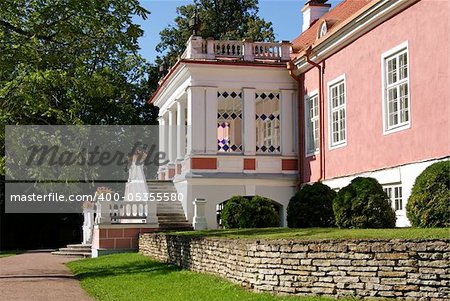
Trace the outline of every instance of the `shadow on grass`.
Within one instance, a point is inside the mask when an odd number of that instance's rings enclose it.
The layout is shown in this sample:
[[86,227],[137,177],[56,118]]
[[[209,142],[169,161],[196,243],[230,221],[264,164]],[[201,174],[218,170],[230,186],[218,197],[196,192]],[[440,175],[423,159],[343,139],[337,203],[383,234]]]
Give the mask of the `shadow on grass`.
[[[119,261],[120,260],[110,261],[108,260],[108,256],[94,259],[87,259],[70,263],[68,265],[75,274],[76,278],[81,280],[87,278],[100,278],[112,276],[131,275],[145,273],[153,276],[166,275],[171,273],[180,271],[181,269],[175,266],[161,263],[147,259],[135,259]],[[137,253],[132,253],[131,257],[138,256]]]
[[[256,237],[261,238],[280,235],[285,234],[292,235],[292,238],[310,237],[312,236],[326,234],[335,232],[339,228],[306,228],[302,229],[280,228],[259,228],[257,229],[230,229],[222,230],[224,229],[202,231],[190,232],[182,232],[168,233],[170,234],[183,235],[195,237],[214,237],[237,238],[241,237],[250,238]],[[289,237],[282,236],[281,239],[288,239]]]

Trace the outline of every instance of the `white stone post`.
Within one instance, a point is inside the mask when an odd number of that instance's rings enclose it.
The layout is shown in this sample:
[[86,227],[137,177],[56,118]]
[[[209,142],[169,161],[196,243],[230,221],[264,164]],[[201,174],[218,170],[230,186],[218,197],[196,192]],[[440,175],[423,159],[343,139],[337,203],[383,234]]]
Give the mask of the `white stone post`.
[[185,114],[186,106],[186,101],[184,100],[177,100],[177,161],[183,161],[186,153],[186,118]]
[[160,227],[159,226],[159,221],[157,215],[157,203],[158,202],[154,201],[147,200],[146,224],[148,225],[150,224],[152,225],[156,228]]
[[110,202],[109,202],[105,200],[103,201],[97,201],[96,205],[97,207],[97,211],[96,224],[109,224],[111,223],[110,208]]
[[187,108],[188,112],[187,121],[188,126],[187,137],[187,155],[196,154],[201,154],[205,153],[205,87],[188,87],[187,92],[188,97],[187,100]]
[[254,52],[253,45],[254,47],[253,40],[249,39],[245,39],[243,40],[244,48],[244,58],[243,56],[244,61],[254,61]]
[[244,133],[244,137],[243,141],[244,145],[244,155],[256,155],[256,132],[255,109],[255,88],[243,88],[243,113]]
[[84,222],[83,223],[83,240],[82,244],[92,244],[92,240],[94,224],[94,216],[95,210],[93,207],[93,203],[91,208],[84,208],[83,211]]
[[215,53],[214,44],[215,42],[213,38],[208,38],[207,41],[207,51],[206,58],[209,59],[214,59],[215,57]]
[[171,107],[168,111],[168,117],[169,121],[168,130],[168,158],[170,162],[170,164],[174,164],[176,160],[177,154],[177,123],[176,125],[177,120],[177,116],[176,107]]
[[295,154],[294,141],[294,127],[295,126],[293,116],[296,111],[293,104],[294,104],[293,100],[294,96],[294,90],[281,90],[280,110],[281,144],[281,151],[282,155],[287,156],[291,156]]
[[205,115],[206,147],[206,153],[211,154],[217,154],[217,112],[218,108],[217,95],[217,88],[213,87],[207,87],[206,90],[206,98],[205,102],[206,106]]
[[195,198],[194,203],[193,201],[194,207],[194,208],[193,226],[195,230],[202,230],[207,229],[207,223],[205,215],[205,209],[206,201],[205,199]]
[[291,59],[290,57],[291,53],[291,49],[292,45],[291,44],[289,41],[282,41],[280,42],[281,46],[281,60],[289,61]]

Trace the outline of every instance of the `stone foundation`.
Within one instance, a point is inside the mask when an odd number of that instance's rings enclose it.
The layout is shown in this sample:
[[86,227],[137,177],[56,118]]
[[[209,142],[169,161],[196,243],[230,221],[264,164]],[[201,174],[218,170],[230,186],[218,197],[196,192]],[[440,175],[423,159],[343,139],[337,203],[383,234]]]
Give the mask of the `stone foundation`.
[[221,276],[241,285],[254,290],[280,294],[307,295],[327,295],[336,297],[355,296],[364,298],[375,297],[389,297],[408,300],[450,300],[450,239],[416,240],[328,240],[318,241],[256,240],[239,240],[212,238],[199,238],[148,233],[139,235],[139,250],[144,255],[191,270]]
[[160,229],[153,226],[146,226],[146,224],[107,224],[105,225],[95,225],[93,230],[92,249],[92,257],[96,257],[107,254],[125,252],[136,251],[138,248],[138,242],[139,234],[142,233],[154,232]]

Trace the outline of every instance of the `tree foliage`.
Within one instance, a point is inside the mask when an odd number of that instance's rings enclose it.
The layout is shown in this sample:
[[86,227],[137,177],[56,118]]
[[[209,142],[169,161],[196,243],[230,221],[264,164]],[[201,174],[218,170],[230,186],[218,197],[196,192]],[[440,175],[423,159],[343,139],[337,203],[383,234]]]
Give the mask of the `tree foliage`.
[[395,227],[395,213],[391,207],[388,197],[381,186],[376,179],[365,177],[356,177],[350,184],[339,191],[333,201],[333,209],[336,221],[336,225],[342,228],[391,228]]
[[287,218],[288,226],[292,228],[321,227],[332,227],[335,225],[334,216],[332,205],[333,200],[336,195],[336,192],[326,185],[319,182],[310,185],[306,185],[292,197],[287,208]]
[[450,161],[442,161],[433,164],[426,168],[416,179],[406,207],[408,217],[412,225],[416,227],[450,227]]
[[143,33],[139,26],[132,22],[132,14],[138,14],[145,18],[148,12],[143,9],[136,0],[121,0],[87,1],[68,0],[64,1],[15,0],[3,2],[0,8],[0,79],[1,119],[2,123],[30,123],[67,124],[78,123],[99,124],[142,123],[140,116],[146,117],[142,109],[145,92],[145,76],[148,66],[144,59],[137,54],[138,46],[138,39]]
[[222,226],[225,228],[253,228],[276,227],[280,226],[280,221],[278,213],[276,210],[274,205],[271,200],[260,196],[255,196],[251,198],[240,196],[234,196],[225,203],[222,212]]
[[156,51],[165,54],[157,59],[157,63],[166,65],[168,68],[175,63],[178,57],[182,54],[185,49],[185,45],[192,32],[189,23],[190,19],[194,16],[196,7],[201,24],[198,34],[204,38],[212,38],[218,40],[229,40],[252,39],[256,41],[274,41],[274,34],[271,22],[267,22],[258,16],[258,0],[237,0],[233,1],[225,0],[196,0],[194,4],[183,5],[177,8],[178,15],[175,19],[175,25],[170,25],[160,32],[161,41],[157,46]]
[[154,122],[157,110],[145,103],[149,93],[146,76],[150,65],[138,54],[138,38],[143,35],[142,29],[131,20],[134,14],[147,18],[148,12],[140,6],[138,0],[5,0],[0,6],[0,120],[2,136],[4,132],[4,124],[149,124]]

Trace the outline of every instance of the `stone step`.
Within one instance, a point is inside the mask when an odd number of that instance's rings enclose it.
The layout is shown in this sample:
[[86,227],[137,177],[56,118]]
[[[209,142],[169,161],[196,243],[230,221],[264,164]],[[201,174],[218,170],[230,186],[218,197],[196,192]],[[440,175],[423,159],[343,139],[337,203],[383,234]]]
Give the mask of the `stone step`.
[[86,253],[91,252],[91,248],[71,248],[67,247],[65,248],[59,248],[59,251],[64,252],[81,253]]
[[160,227],[160,229],[159,230],[164,232],[165,231],[192,231],[194,230],[192,226],[179,226],[177,227]]
[[65,247],[70,248],[79,248],[83,249],[86,248],[91,249],[92,245],[90,244],[70,244]]
[[90,258],[91,256],[91,252],[79,252],[61,251],[56,251],[51,253],[53,254],[51,255],[68,256],[73,257],[86,258]]

